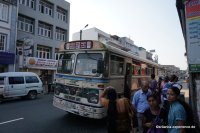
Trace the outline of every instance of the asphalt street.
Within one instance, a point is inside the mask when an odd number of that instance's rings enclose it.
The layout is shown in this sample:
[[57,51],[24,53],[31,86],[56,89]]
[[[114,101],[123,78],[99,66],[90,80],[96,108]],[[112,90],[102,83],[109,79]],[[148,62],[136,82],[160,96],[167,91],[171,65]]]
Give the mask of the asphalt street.
[[106,123],[105,119],[101,120],[98,120],[90,119],[69,114],[66,112],[58,109],[53,106],[52,103],[53,94],[49,94],[47,95],[43,95],[39,96],[36,100],[31,100],[15,99],[5,101],[0,103],[0,133],[106,133]]
[[[36,100],[26,100],[18,98],[19,99],[13,99],[4,101],[0,103],[0,133],[106,133],[106,121],[105,119],[99,120],[91,119],[73,115],[59,109],[55,108],[52,104],[53,94],[48,94],[44,95],[40,95]],[[183,87],[182,91],[185,95],[186,101],[188,101],[189,91],[188,86],[186,83],[182,83]]]

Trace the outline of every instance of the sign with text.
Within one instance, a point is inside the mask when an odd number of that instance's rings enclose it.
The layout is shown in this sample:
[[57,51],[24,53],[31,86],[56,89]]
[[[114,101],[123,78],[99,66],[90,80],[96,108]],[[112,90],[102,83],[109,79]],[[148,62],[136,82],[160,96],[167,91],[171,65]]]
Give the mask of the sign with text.
[[192,19],[198,17],[200,17],[200,0],[191,0],[187,2],[186,5],[186,18],[188,19]]
[[[187,43],[187,48],[188,64],[200,64],[200,31],[200,0],[191,0],[186,2],[186,19]],[[196,69],[190,69],[190,71],[194,71]]]
[[190,64],[189,67],[189,71],[196,72],[200,72],[200,64]]
[[57,60],[49,59],[38,58],[32,57],[27,57],[26,60],[26,67],[28,68],[43,69],[52,70],[56,70],[57,68],[58,61]]
[[70,42],[65,44],[64,47],[65,50],[82,49],[91,49],[93,45],[92,41],[77,41],[75,42]]

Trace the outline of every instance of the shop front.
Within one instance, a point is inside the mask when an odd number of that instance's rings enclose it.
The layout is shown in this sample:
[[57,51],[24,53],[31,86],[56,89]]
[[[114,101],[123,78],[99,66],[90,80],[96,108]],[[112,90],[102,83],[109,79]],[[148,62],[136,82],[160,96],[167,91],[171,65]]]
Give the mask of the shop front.
[[28,57],[27,56],[25,65],[26,71],[33,72],[37,74],[38,74],[42,81],[44,85],[45,86],[49,86],[47,85],[53,83],[54,75],[56,71],[57,67],[57,60],[50,59],[46,59],[33,57]]
[[15,54],[13,53],[5,52],[1,52],[0,50],[0,72],[4,72],[15,71],[14,67],[15,61]]

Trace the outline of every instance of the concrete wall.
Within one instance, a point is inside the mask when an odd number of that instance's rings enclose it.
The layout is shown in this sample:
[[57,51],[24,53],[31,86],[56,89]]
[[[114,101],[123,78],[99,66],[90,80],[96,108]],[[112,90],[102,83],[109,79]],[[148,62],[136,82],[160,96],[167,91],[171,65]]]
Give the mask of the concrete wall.
[[[17,38],[18,40],[22,40],[25,38],[33,39],[34,49],[33,57],[34,56],[36,56],[37,49],[37,45],[47,46],[51,48],[51,58],[54,59],[55,48],[59,48],[59,46],[63,41],[56,40],[55,37],[56,27],[63,28],[61,29],[67,30],[66,42],[67,41],[69,41],[69,32],[70,14],[70,5],[67,1],[63,0],[47,0],[54,5],[53,8],[53,17],[46,14],[40,13],[39,8],[39,0],[36,0],[36,4],[35,9],[33,9],[24,5],[19,4],[19,14],[24,15],[28,17],[32,18],[35,20],[34,29],[34,34],[18,30],[17,34],[18,34]],[[52,38],[49,38],[41,36],[38,35],[38,25],[39,21],[44,22],[53,26]],[[62,21],[57,19],[57,15],[56,8],[57,6],[62,8],[68,11],[68,15],[67,22]]]

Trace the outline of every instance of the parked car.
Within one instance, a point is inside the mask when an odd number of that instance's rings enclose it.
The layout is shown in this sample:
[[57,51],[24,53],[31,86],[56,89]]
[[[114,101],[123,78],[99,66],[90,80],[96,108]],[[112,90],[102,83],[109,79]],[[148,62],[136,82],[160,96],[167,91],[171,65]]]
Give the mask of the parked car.
[[19,97],[26,97],[30,99],[36,99],[37,95],[38,94],[43,92],[43,85],[40,79],[37,74],[30,72],[6,72],[4,73],[0,73],[0,97],[2,98]]

